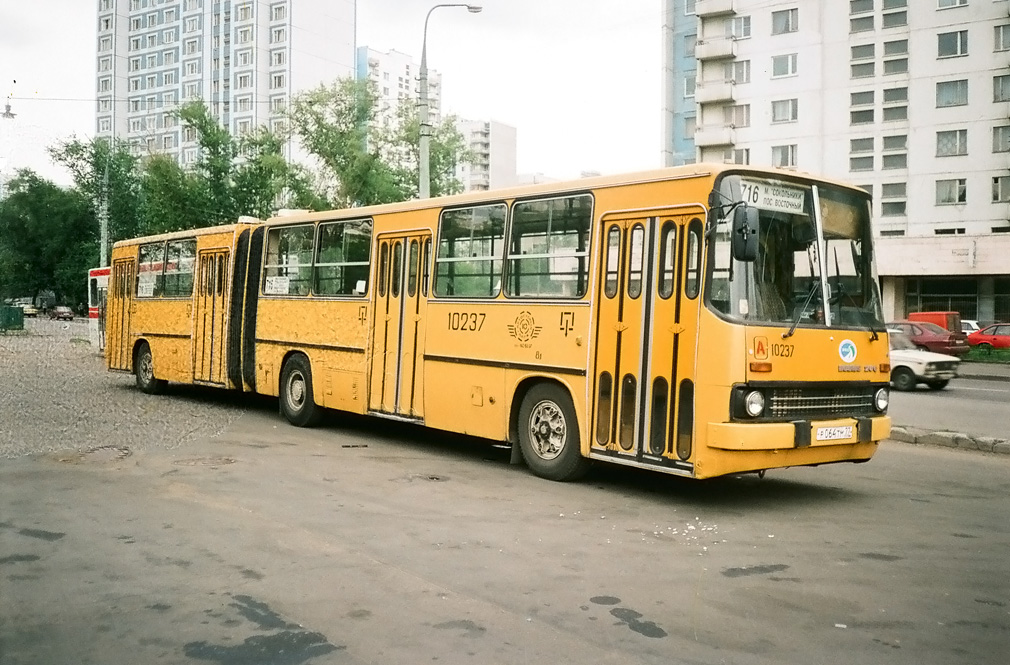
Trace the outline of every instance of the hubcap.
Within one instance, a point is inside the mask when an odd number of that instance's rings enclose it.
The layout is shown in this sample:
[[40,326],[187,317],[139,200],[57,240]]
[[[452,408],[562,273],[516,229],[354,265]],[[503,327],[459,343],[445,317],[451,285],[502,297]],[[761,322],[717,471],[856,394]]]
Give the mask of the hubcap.
[[530,438],[534,452],[542,459],[549,460],[557,458],[564,448],[567,438],[567,428],[565,418],[563,413],[557,404],[546,400],[537,404],[532,410],[529,421]]
[[147,383],[153,380],[153,365],[151,356],[148,354],[142,354],[140,361],[140,371],[144,382]]
[[304,377],[301,373],[296,371],[291,374],[288,380],[287,392],[287,399],[289,404],[293,410],[300,410],[303,404],[305,395],[305,382]]

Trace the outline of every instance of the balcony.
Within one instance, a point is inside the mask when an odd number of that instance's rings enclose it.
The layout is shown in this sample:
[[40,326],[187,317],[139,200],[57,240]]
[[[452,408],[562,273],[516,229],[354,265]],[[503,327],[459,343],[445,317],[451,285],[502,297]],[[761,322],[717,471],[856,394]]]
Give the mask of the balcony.
[[699,19],[735,14],[734,4],[733,0],[696,0],[695,13]]
[[717,38],[697,42],[695,49],[695,56],[698,61],[713,60],[731,58],[735,57],[735,41],[730,39],[722,38]]
[[695,90],[695,101],[699,104],[727,102],[731,102],[734,100],[733,89],[733,84],[725,82],[708,82],[703,85],[698,85]]
[[697,127],[695,135],[695,145],[699,148],[721,146],[730,146],[734,144],[735,134],[732,128],[719,125]]

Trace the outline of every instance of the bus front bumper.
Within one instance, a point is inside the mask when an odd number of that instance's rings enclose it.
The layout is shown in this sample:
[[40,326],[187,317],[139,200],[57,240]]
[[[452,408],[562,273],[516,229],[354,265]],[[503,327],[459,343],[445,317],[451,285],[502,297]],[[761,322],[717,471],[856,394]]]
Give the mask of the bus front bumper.
[[891,426],[890,416],[848,418],[819,421],[802,420],[774,423],[712,423],[708,425],[707,442],[709,447],[728,450],[772,450],[876,442],[889,437]]

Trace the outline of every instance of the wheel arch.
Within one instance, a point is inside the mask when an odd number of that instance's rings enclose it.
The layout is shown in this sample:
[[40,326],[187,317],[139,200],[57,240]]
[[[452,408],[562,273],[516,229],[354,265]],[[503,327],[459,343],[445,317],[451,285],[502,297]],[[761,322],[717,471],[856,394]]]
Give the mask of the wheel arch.
[[135,371],[137,355],[142,346],[147,345],[152,350],[152,366],[156,360],[155,359],[151,345],[149,341],[146,337],[139,337],[133,344],[130,357],[131,361],[130,368],[130,372]]
[[[519,412],[523,401],[530,390],[536,385],[549,384],[556,386],[567,394],[572,403],[576,418],[584,417],[583,411],[579,409],[574,397],[571,386],[553,376],[541,375],[528,375],[520,380],[516,385],[513,391],[509,414],[508,429],[508,439],[511,449],[511,463],[518,463],[522,458],[520,451],[518,428]],[[586,437],[582,422],[577,422],[581,445],[585,446]]]
[[[308,353],[303,350],[295,348],[296,349],[289,349],[282,357],[277,372],[277,380],[276,387],[279,395],[283,379],[283,372],[284,368],[290,359],[295,356],[302,356],[308,364],[311,372],[313,365],[312,360]],[[316,375],[313,371],[312,376],[313,384],[316,379]]]

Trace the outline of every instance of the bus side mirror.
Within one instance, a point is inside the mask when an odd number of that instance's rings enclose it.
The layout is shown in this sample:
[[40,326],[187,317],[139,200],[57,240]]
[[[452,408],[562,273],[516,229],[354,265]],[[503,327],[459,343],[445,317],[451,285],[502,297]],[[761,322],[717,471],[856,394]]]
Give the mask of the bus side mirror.
[[757,208],[742,205],[735,208],[733,217],[731,247],[733,259],[744,262],[752,262],[757,258],[759,225],[759,212]]

